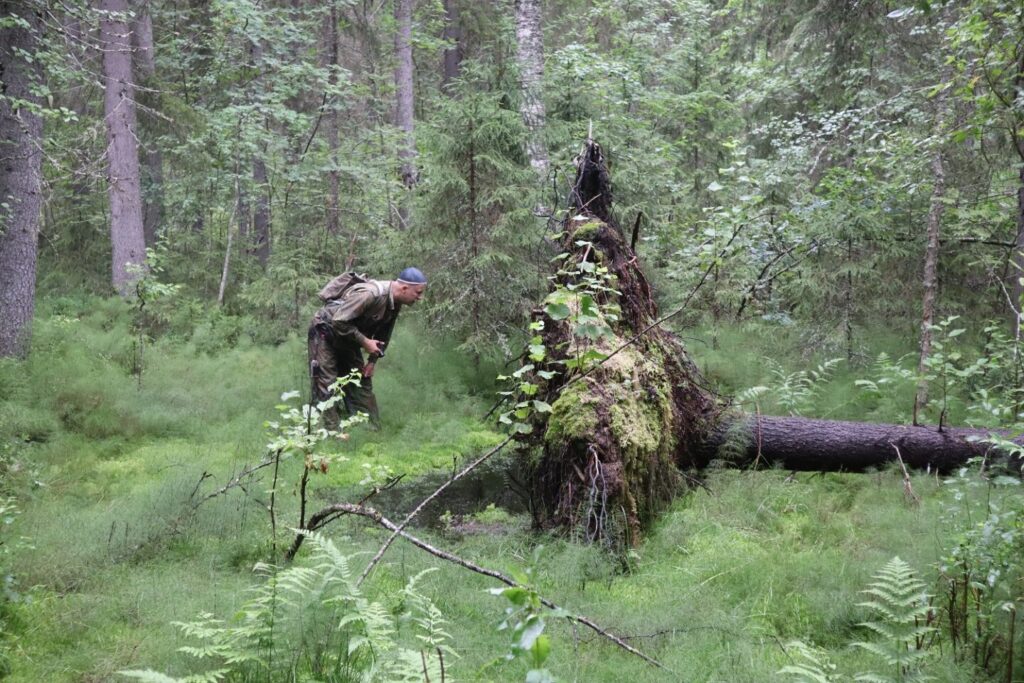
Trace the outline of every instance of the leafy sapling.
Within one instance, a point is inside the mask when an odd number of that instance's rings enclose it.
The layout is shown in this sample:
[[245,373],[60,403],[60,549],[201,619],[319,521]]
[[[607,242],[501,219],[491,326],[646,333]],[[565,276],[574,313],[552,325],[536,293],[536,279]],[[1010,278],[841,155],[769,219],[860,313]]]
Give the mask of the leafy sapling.
[[525,660],[529,667],[525,679],[526,683],[554,683],[555,679],[549,670],[544,666],[550,654],[551,645],[549,636],[545,633],[547,619],[567,617],[568,613],[560,609],[551,609],[545,606],[534,586],[534,576],[543,546],[538,546],[534,551],[532,565],[513,576],[519,586],[489,589],[491,594],[505,597],[510,604],[505,611],[505,617],[497,630],[511,632],[511,649],[505,656],[506,660]]

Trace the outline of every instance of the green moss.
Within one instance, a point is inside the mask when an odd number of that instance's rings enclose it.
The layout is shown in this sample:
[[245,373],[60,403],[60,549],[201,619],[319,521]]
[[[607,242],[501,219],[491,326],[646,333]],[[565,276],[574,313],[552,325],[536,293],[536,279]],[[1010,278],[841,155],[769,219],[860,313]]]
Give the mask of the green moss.
[[598,220],[589,220],[589,221],[582,223],[575,228],[573,232],[574,239],[581,240],[592,240],[600,229],[604,227],[604,223]]
[[598,400],[591,391],[588,382],[578,382],[567,387],[552,405],[552,412],[547,424],[545,439],[548,443],[588,438],[598,427],[600,420],[598,413]]
[[618,402],[612,405],[610,411],[611,428],[624,454],[635,455],[658,452],[662,439],[663,424],[658,410],[653,406],[639,402],[635,397],[631,396],[627,400]]

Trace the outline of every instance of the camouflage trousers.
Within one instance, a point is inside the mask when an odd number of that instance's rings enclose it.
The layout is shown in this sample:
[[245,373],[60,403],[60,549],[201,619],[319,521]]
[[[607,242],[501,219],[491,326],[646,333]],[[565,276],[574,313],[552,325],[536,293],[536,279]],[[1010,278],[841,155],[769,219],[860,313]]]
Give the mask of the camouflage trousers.
[[[315,317],[308,330],[308,354],[313,402],[323,401],[332,396],[331,385],[340,377],[345,377],[353,371],[361,371],[365,364],[361,348],[357,344],[342,342],[333,335],[329,326]],[[346,385],[343,389],[343,400],[323,413],[322,417],[325,427],[336,430],[343,415],[351,416],[361,412],[369,416],[371,424],[379,428],[380,422],[377,402],[373,390],[371,378],[362,377],[360,382]]]

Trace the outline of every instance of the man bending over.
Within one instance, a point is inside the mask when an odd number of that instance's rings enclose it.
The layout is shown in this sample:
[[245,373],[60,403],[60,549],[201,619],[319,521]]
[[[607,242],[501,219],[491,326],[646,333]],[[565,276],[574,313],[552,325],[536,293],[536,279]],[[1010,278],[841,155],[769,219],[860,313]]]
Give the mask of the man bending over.
[[360,372],[361,382],[344,386],[344,400],[323,414],[325,427],[337,429],[342,411],[350,416],[360,412],[366,413],[375,427],[380,427],[379,413],[372,387],[372,380],[377,360],[383,357],[396,320],[403,305],[411,305],[422,299],[427,283],[426,278],[418,268],[410,267],[403,270],[394,281],[370,280],[350,285],[337,299],[327,302],[314,316],[308,332],[309,365],[315,401],[324,401],[331,396],[330,388],[335,381],[356,369]]

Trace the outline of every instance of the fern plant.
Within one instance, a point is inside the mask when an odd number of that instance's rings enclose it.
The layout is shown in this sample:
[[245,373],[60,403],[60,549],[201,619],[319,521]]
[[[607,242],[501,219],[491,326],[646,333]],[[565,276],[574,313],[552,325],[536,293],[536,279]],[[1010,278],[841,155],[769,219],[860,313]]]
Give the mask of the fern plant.
[[[175,624],[194,643],[179,650],[201,663],[203,671],[178,679],[151,670],[119,672],[123,676],[152,683],[249,683],[284,680],[305,682],[358,683],[393,683],[443,679],[444,657],[458,657],[448,643],[444,615],[416,586],[429,569],[413,577],[402,592],[400,610],[362,596],[350,567],[350,559],[330,540],[316,534],[308,535],[314,551],[311,565],[280,569],[260,564],[256,569],[268,577],[230,623],[202,613],[195,621]],[[403,637],[399,625],[405,621],[413,625],[412,638]]]
[[[931,680],[922,671],[935,628],[930,625],[933,615],[925,585],[908,565],[897,556],[876,573],[866,589],[862,591],[870,599],[857,604],[871,611],[872,619],[859,624],[880,637],[870,641],[858,641],[851,644],[873,655],[888,667],[893,675],[864,672],[854,674],[852,680],[868,683],[907,683]],[[795,655],[790,663],[778,672],[789,676],[798,683],[842,683],[852,679],[840,672],[825,651],[800,641],[793,641],[787,645],[787,651]]]
[[837,667],[829,658],[824,650],[808,645],[800,640],[788,642],[786,650],[796,655],[791,664],[780,669],[778,673],[792,676],[796,683],[840,683],[844,678],[837,674]]
[[930,635],[936,631],[931,625],[932,612],[924,582],[918,579],[912,568],[897,556],[874,575],[874,579],[863,592],[870,599],[857,604],[870,610],[874,618],[859,624],[879,635],[879,639],[870,641],[857,641],[853,645],[869,652],[882,661],[893,673],[892,677],[871,673],[859,673],[854,679],[871,683],[883,683],[928,680],[919,670],[928,654],[926,648]]
[[841,357],[826,360],[811,370],[801,370],[790,373],[785,372],[781,365],[771,359],[766,359],[774,379],[769,385],[750,387],[737,395],[736,399],[739,404],[754,402],[762,396],[767,396],[775,401],[782,410],[795,417],[812,410],[823,386],[831,379],[837,365],[842,361]]

